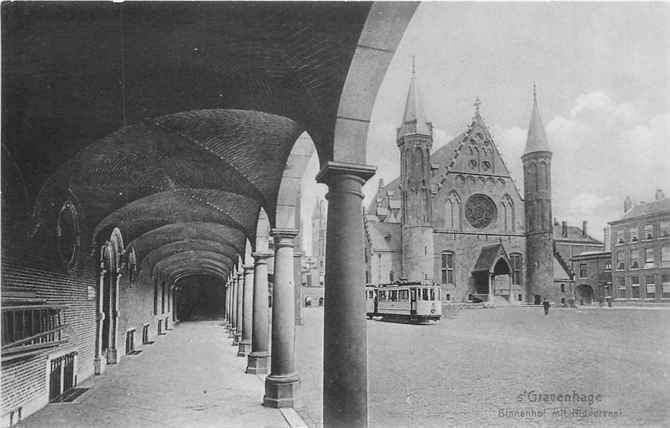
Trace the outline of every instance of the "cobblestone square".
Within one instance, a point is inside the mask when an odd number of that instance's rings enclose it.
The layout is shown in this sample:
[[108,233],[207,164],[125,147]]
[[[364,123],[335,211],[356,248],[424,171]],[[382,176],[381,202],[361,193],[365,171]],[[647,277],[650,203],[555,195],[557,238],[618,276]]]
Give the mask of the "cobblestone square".
[[[559,427],[583,426],[668,426],[670,422],[669,358],[670,350],[670,309],[571,309],[553,308],[547,318],[539,307],[521,307],[471,310],[449,311],[438,325],[424,326],[368,321],[368,398],[370,427],[518,426]],[[323,314],[322,309],[307,309],[304,314],[305,324],[297,328],[296,349],[298,369],[302,379],[298,411],[310,426],[320,426],[322,402],[321,389],[322,379],[321,366]],[[538,394],[569,394],[571,402],[558,401],[557,397]]]

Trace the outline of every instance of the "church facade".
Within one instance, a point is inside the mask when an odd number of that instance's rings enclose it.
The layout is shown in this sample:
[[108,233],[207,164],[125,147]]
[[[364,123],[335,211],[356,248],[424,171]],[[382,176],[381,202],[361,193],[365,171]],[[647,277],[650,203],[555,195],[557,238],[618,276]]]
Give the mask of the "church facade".
[[365,213],[367,283],[377,284],[401,281],[418,281],[441,284],[443,300],[461,302],[468,301],[498,304],[540,303],[544,297],[554,302],[565,302],[574,299],[573,275],[567,258],[556,252],[551,203],[551,153],[534,94],[526,148],[522,157],[524,173],[524,192],[523,196],[509,171],[479,110],[480,102],[476,101],[476,111],[468,128],[446,145],[433,152],[432,124],[427,120],[421,104],[415,76],[413,71],[401,126],[397,130],[396,143],[401,155],[401,176],[386,185],[380,180],[377,193]]

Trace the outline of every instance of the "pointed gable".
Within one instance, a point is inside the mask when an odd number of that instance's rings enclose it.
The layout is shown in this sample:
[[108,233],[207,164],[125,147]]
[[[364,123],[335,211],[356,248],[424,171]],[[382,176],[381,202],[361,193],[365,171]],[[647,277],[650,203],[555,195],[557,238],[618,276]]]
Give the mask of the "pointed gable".
[[492,135],[479,111],[480,102],[478,97],[475,103],[476,110],[472,120],[466,131],[438,150],[432,156],[432,161],[439,166],[440,173],[435,176],[433,181],[438,183],[438,190],[448,174],[466,174],[494,176],[498,178],[488,178],[493,179],[501,180],[508,179],[512,181],[518,197],[521,200],[521,195],[515,181],[511,175],[496,144]]
[[480,272],[484,271],[493,272],[494,266],[498,259],[503,258],[508,265],[511,266],[508,256],[502,244],[496,244],[482,247],[479,257],[472,271],[475,272]]

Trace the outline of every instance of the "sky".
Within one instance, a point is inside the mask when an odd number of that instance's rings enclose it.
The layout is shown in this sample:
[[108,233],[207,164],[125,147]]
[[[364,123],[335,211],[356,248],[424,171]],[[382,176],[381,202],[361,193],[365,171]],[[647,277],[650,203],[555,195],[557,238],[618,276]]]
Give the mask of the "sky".
[[[378,166],[378,173],[365,185],[366,204],[375,193],[379,177],[388,182],[399,175],[399,154],[395,141],[395,132],[401,121],[410,75],[412,55],[416,57],[417,81],[426,114],[435,127],[434,151],[464,130],[474,114],[473,100],[480,96],[482,116],[493,134],[494,140],[519,188],[523,191],[521,159],[526,138],[532,99],[532,81],[536,82],[539,107],[552,151],[552,208],[554,217],[580,227],[584,219],[588,221],[590,234],[601,240],[606,223],[623,216],[623,199],[629,194],[635,203],[653,200],[657,187],[670,196],[670,24],[670,3],[481,3],[420,3],[403,37],[380,88],[372,115],[367,143],[369,164]],[[315,199],[325,194],[326,186],[313,184],[318,164],[315,157],[306,172],[303,207],[306,252],[310,253],[310,221]]]

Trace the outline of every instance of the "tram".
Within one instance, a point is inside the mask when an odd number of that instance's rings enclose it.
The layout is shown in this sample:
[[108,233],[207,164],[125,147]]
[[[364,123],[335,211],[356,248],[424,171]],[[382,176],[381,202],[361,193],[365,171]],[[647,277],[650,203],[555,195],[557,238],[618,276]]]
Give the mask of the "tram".
[[390,321],[408,322],[422,324],[430,324],[438,322],[442,316],[441,293],[440,287],[436,285],[426,285],[419,282],[392,283],[390,284],[366,285],[366,316],[370,319],[380,316],[382,320]]

